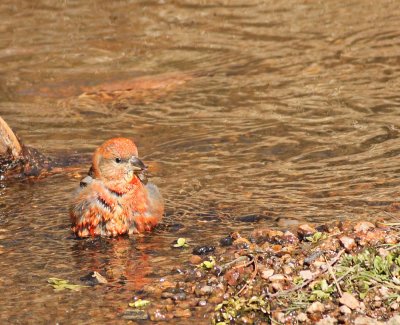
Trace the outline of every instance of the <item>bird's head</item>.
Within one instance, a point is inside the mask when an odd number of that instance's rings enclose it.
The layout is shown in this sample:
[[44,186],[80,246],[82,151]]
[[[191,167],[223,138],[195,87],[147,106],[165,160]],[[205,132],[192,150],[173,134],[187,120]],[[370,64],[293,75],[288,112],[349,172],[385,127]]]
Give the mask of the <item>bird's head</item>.
[[95,152],[92,165],[94,177],[107,182],[114,182],[131,183],[137,176],[145,171],[146,167],[142,161],[138,157],[138,151],[136,145],[132,140],[125,138],[113,138],[103,143]]

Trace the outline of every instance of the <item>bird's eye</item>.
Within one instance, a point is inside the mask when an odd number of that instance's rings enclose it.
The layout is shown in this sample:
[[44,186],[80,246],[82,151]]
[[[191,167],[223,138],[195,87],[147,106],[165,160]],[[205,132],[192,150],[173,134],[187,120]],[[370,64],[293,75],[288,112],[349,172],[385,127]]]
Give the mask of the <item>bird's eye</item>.
[[122,160],[120,160],[122,159],[117,157],[115,160],[117,163],[121,163]]

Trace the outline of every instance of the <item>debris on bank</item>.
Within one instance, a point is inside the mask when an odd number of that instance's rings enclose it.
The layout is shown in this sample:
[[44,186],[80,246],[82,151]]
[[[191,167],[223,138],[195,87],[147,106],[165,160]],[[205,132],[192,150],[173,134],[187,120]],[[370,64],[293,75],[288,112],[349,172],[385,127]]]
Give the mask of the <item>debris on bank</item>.
[[207,255],[192,255],[189,259],[189,265],[170,276],[157,285],[151,284],[144,290],[149,294],[162,298],[162,306],[153,306],[147,310],[148,318],[154,321],[193,316],[202,317],[217,325],[240,324],[400,324],[400,284],[400,223],[368,222],[364,221],[359,223],[339,222],[315,227],[307,224],[302,225],[294,232],[269,229],[259,229],[246,236],[236,232],[222,239],[218,247]]

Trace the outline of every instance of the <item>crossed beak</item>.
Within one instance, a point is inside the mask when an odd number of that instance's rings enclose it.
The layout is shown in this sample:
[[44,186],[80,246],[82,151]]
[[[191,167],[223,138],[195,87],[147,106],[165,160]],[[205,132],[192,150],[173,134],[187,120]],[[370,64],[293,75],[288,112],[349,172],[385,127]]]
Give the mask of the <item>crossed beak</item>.
[[144,175],[147,168],[146,167],[144,163],[138,158],[134,156],[129,159],[130,164],[130,168],[131,167],[128,173],[126,174],[125,179],[127,182],[131,182],[135,175],[137,175],[142,182],[141,175]]
[[145,165],[138,157],[132,156],[129,161],[131,165],[132,169],[134,172],[139,171],[143,171],[147,169],[147,167]]

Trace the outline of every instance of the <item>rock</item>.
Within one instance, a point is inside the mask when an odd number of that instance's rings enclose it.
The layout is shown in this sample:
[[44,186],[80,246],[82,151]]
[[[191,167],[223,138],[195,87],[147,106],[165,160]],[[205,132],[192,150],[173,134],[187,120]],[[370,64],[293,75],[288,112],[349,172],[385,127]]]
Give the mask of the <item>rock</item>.
[[400,315],[395,315],[395,316],[388,320],[386,325],[396,325],[400,324]]
[[166,299],[170,298],[171,300],[174,295],[172,292],[164,292],[161,294],[161,298]]
[[357,232],[366,232],[371,229],[374,229],[375,227],[375,225],[370,222],[364,221],[358,223],[354,226],[354,230]]
[[208,301],[209,304],[216,305],[220,303],[224,300],[223,296],[213,296],[209,298]]
[[284,289],[283,286],[282,282],[273,282],[271,285],[271,286],[274,290],[274,292],[279,292],[283,290]]
[[172,298],[174,301],[181,301],[186,300],[187,296],[186,298],[186,293],[184,292],[180,292],[176,293]]
[[286,275],[290,275],[293,271],[293,269],[288,265],[283,265],[282,270],[283,268],[283,273]]
[[200,290],[200,294],[203,295],[208,295],[212,293],[213,291],[213,287],[205,285],[206,286],[201,287]]
[[329,316],[327,316],[327,317],[320,320],[315,324],[320,325],[333,325],[338,323],[337,319],[333,317]]
[[369,231],[362,236],[360,236],[360,244],[364,245],[368,244],[369,245],[375,245],[377,244],[385,241],[386,233],[386,232],[380,229],[374,229],[370,231]]
[[398,310],[399,308],[399,303],[395,302],[391,304],[390,307],[392,310]]
[[[365,316],[358,316],[354,321],[354,325],[382,325],[385,324],[381,322],[369,317]],[[386,324],[388,324],[387,322]]]
[[310,253],[312,254],[308,256],[304,259],[304,264],[309,265],[310,265],[316,260],[324,254],[324,252],[320,250]]
[[299,272],[299,276],[304,280],[309,280],[313,278],[314,277],[314,273],[309,270],[303,270]]
[[237,239],[232,244],[238,249],[248,249],[250,247],[251,243],[245,238],[241,237]]
[[165,278],[161,278],[160,280],[159,287],[162,289],[174,288],[175,286],[175,284],[169,281],[164,279]]
[[340,242],[337,238],[333,237],[329,237],[326,239],[321,243],[319,243],[319,248],[320,250],[329,251],[334,251],[336,252],[340,246]]
[[315,233],[317,232],[316,229],[307,224],[303,224],[298,227],[297,232],[300,238],[303,239],[306,237],[311,236]]
[[357,245],[354,239],[350,237],[344,235],[339,237],[340,242],[345,249],[349,252],[356,248],[357,246]]
[[307,308],[307,313],[311,313],[309,314],[316,313],[320,313],[324,312],[325,308],[323,304],[321,302],[317,301],[313,303]]
[[195,255],[205,255],[214,251],[215,250],[215,246],[198,246],[194,248],[192,252]]
[[291,244],[297,245],[299,242],[299,241],[298,237],[291,232],[290,231],[286,231],[283,235],[283,239],[286,243]]
[[227,236],[227,237],[221,239],[220,241],[220,245],[224,247],[229,246],[231,246],[232,245],[234,240],[231,236]]
[[197,303],[199,304],[197,305],[202,307],[207,305],[207,301],[205,300],[201,300]]
[[202,262],[202,258],[200,256],[196,255],[192,255],[190,258],[190,260],[189,260],[191,264],[196,265],[200,264]]
[[147,311],[139,309],[126,309],[122,315],[122,318],[126,320],[147,320],[149,317]]
[[84,276],[79,279],[87,285],[92,286],[94,286],[100,284],[107,284],[108,282],[106,278],[96,271],[93,271],[91,272],[85,276]]
[[192,314],[190,310],[189,309],[185,309],[177,308],[173,314],[174,314],[174,317],[181,318],[187,318],[192,316]]
[[168,313],[157,308],[155,309],[153,309],[149,310],[150,319],[153,321],[164,321],[172,319],[174,317],[173,314],[169,313]]
[[308,322],[309,320],[306,314],[304,313],[299,313],[296,318],[298,320],[296,321],[303,322]]
[[345,305],[343,305],[340,307],[340,311],[341,313],[346,315],[347,314],[351,314],[351,312],[352,312],[350,308]]
[[345,305],[351,309],[353,309],[353,310],[359,307],[359,301],[351,294],[347,292],[344,292],[342,296],[339,300],[339,302],[343,305]]
[[389,236],[385,236],[385,243],[388,244],[393,244],[391,245],[398,243],[398,240],[396,236],[394,235],[387,235]]
[[228,270],[224,275],[224,277],[227,282],[230,286],[234,286],[237,285],[240,277],[240,274],[239,269],[230,269],[232,270]]
[[270,276],[269,279],[272,283],[273,282],[284,281],[286,279],[285,275],[281,274],[277,274]]
[[274,273],[274,270],[272,269],[266,269],[261,272],[261,276],[263,279],[267,279],[271,277]]

